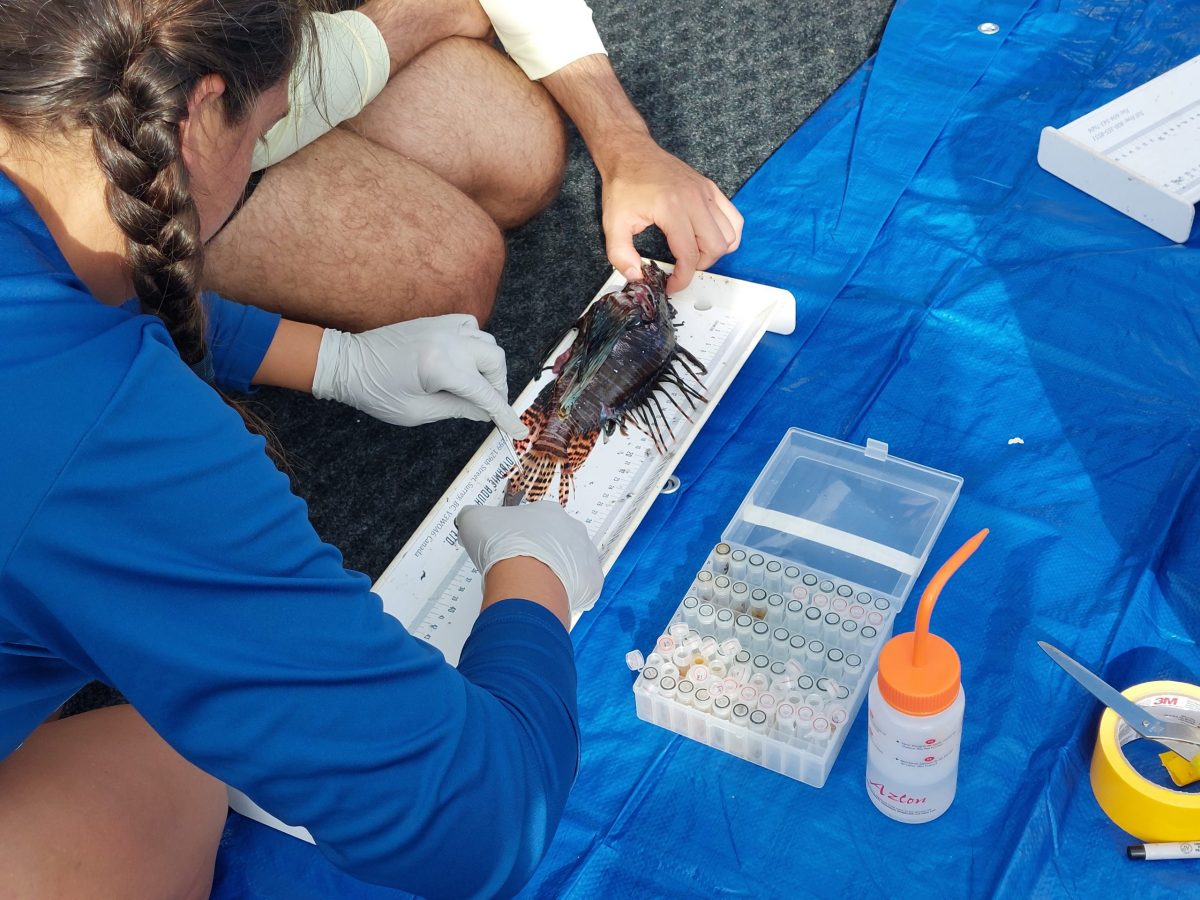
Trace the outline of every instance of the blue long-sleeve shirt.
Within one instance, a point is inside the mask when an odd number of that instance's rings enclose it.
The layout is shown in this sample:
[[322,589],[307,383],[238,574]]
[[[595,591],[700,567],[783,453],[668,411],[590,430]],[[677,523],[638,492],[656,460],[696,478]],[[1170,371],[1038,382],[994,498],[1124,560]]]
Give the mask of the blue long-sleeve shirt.
[[[264,441],[181,361],[160,320],[96,301],[70,270],[43,223],[13,184],[0,175],[0,712],[0,759],[9,753],[51,712],[89,679],[115,685],[179,753],[288,823],[306,826],[328,858],[358,877],[432,896],[502,895],[517,891],[538,863],[557,825],[578,759],[573,655],[567,633],[546,609],[521,599],[505,600],[482,613],[455,669],[383,611],[365,576],[343,568],[340,554],[314,534],[304,505],[264,454]],[[209,297],[215,374],[228,387],[246,387],[274,332],[277,318]]]

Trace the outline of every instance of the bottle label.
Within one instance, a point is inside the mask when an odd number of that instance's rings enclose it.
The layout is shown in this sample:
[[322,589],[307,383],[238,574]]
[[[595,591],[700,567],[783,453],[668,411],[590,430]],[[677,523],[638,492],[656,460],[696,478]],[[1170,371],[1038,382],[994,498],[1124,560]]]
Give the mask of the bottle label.
[[875,780],[869,772],[866,777],[866,785],[867,791],[873,802],[879,807],[890,811],[900,817],[915,819],[923,819],[935,817],[944,810],[931,804],[927,795],[923,793],[913,793],[891,786],[884,779]]
[[932,735],[916,741],[893,736],[883,729],[875,716],[868,711],[868,734],[870,743],[881,756],[893,760],[899,765],[909,768],[924,769],[951,761],[957,757],[960,741],[961,726],[943,735]]

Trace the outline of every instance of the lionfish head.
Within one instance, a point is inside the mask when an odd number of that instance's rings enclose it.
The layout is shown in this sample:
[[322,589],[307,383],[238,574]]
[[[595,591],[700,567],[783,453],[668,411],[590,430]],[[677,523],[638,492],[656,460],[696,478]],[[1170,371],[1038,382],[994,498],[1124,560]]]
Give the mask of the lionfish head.
[[651,261],[643,264],[642,269],[643,283],[650,285],[657,292],[665,292],[665,287],[667,279],[667,275],[655,262]]

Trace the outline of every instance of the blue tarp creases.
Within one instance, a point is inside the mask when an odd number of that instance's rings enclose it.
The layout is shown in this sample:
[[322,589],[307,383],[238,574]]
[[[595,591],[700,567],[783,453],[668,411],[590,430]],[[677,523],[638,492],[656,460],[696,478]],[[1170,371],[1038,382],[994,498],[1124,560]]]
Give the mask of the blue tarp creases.
[[[1056,644],[1119,687],[1160,677],[1200,682],[1200,239],[1177,245],[1041,171],[1035,160],[1040,128],[1068,121],[1200,53],[1200,5],[1166,0],[965,1],[899,0],[878,53],[773,156],[736,197],[747,221],[743,248],[718,266],[723,273],[787,287],[798,296],[797,333],[766,337],[677,469],[684,488],[657,501],[609,578],[603,600],[576,630],[584,751],[579,778],[553,847],[526,893],[538,897],[1094,897],[1103,893],[1165,899],[1199,892],[1195,862],[1131,863],[1123,855],[1129,838],[1103,817],[1086,775],[1100,709],[1039,651],[1038,638]],[[888,442],[892,454],[964,476],[964,489],[914,595],[945,556],[982,526],[993,533],[943,596],[932,623],[960,652],[967,703],[958,797],[947,815],[923,826],[898,825],[877,813],[864,793],[865,715],[860,713],[824,789],[813,789],[643,722],[635,716],[623,654],[634,646],[647,651],[697,568],[785,431],[791,425],[861,444],[870,436]],[[232,815],[218,862],[216,897],[391,898],[397,893],[353,883],[303,844]],[[910,630],[916,605],[911,599],[896,628]]]

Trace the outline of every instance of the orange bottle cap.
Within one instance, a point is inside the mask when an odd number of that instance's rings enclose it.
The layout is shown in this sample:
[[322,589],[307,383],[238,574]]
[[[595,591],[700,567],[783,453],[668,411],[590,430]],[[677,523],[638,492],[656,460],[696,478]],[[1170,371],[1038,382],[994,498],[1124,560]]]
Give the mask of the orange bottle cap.
[[946,709],[954,702],[960,690],[961,666],[957,653],[947,641],[929,632],[929,623],[933,608],[945,583],[981,544],[989,531],[984,528],[959,548],[935,574],[924,591],[918,609],[914,631],[898,635],[889,640],[881,650],[878,667],[878,683],[881,695],[894,708],[903,713],[920,716],[933,715]]

